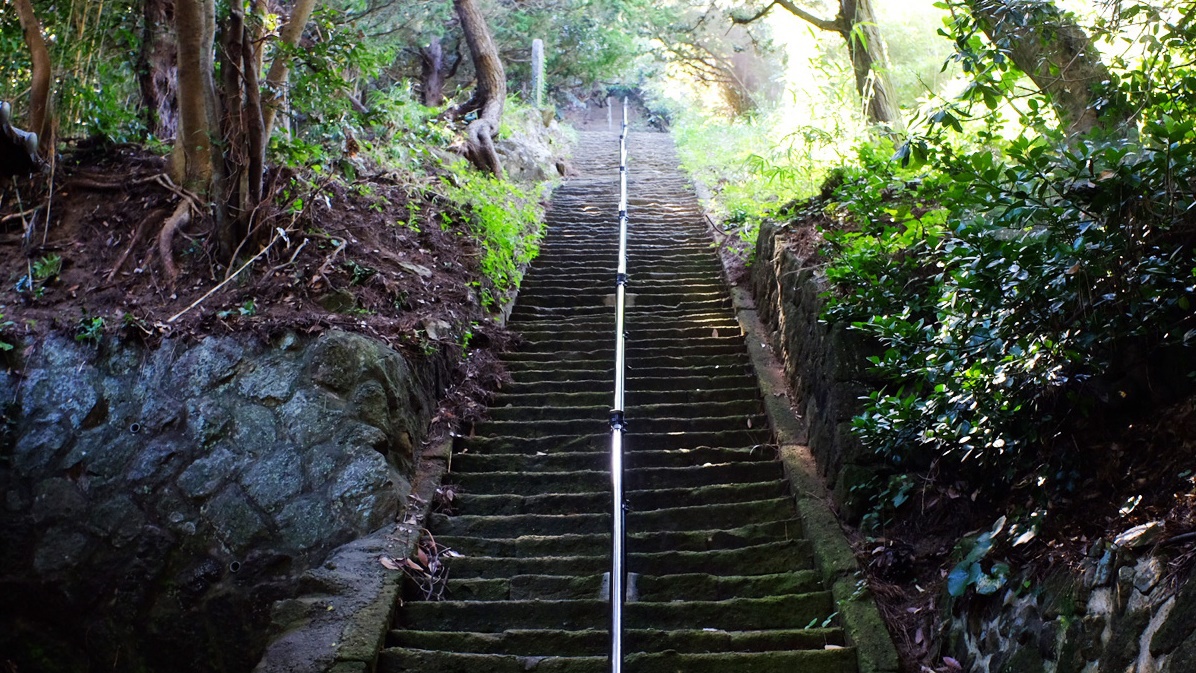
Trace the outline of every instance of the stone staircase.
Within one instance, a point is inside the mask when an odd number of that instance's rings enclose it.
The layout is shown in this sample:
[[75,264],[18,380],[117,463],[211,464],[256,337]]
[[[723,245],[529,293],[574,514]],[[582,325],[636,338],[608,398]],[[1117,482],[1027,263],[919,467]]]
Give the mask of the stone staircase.
[[[677,168],[671,138],[664,134],[633,133],[631,137],[627,419],[628,569],[636,575],[634,600],[626,606],[626,670],[634,672],[739,673],[855,673],[856,655],[838,624],[831,594],[822,584],[770,435],[754,373],[695,198]],[[404,600],[378,660],[378,671],[595,673],[609,670],[608,605],[601,597],[603,573],[609,569],[610,526],[608,413],[612,396],[614,321],[612,304],[617,247],[617,135],[583,131],[575,165],[583,175],[558,189],[548,216],[548,234],[509,322],[528,342],[506,360],[514,380],[493,403],[490,418],[454,457],[446,482],[457,484],[457,514],[432,516],[428,526],[437,541],[464,556],[450,559],[446,601]]]

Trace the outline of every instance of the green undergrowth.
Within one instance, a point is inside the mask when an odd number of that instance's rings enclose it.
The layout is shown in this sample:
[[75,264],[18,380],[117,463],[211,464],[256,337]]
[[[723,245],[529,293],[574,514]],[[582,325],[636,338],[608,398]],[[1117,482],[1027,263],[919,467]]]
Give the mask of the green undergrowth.
[[481,289],[481,300],[485,308],[493,308],[496,300],[502,299],[520,286],[523,271],[539,252],[539,244],[543,235],[543,210],[537,192],[482,174],[459,163],[450,167],[451,172],[442,178],[445,195],[468,215],[472,231],[482,252],[480,259],[480,270],[489,284]]
[[816,191],[830,166],[824,154],[833,149],[838,141],[812,125],[790,133],[782,130],[783,111],[779,109],[731,119],[675,105],[669,114],[674,124],[673,131],[682,167],[691,178],[709,189],[706,207],[728,231],[734,230],[746,244],[754,243],[761,219],[773,216],[785,204],[795,199],[807,197]]
[[[820,222],[829,287],[823,319],[848,324],[873,344],[864,410],[851,421],[857,438],[887,464],[894,478],[872,486],[876,515],[910,500],[911,474],[932,472],[993,499],[1021,487],[1072,494],[1101,463],[1083,449],[1083,433],[1191,393],[1196,364],[1196,257],[1196,129],[1190,97],[1181,94],[1196,84],[1196,71],[1190,66],[1191,22],[1162,23],[1145,61],[1119,71],[1120,97],[1144,102],[1132,125],[1073,137],[1060,131],[1043,96],[1030,103],[1014,93],[1017,78],[987,75],[961,99],[928,114],[909,140],[896,148],[882,142],[864,143],[854,160],[833,172],[820,199],[805,203],[795,218]],[[1041,511],[1028,511],[1023,523],[1042,524]],[[1015,99],[1021,113],[1010,118],[1005,98]],[[1164,61],[1172,66],[1162,75],[1156,65]]]

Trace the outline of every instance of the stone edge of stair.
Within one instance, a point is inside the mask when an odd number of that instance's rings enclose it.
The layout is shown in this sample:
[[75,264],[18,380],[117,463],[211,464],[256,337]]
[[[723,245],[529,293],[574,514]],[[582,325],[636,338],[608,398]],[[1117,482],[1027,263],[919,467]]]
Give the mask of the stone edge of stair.
[[305,572],[302,583],[307,589],[298,597],[278,601],[271,607],[275,632],[253,673],[366,673],[373,670],[391,623],[403,582],[403,573],[385,568],[378,560],[384,554],[398,560],[408,558],[414,551],[436,491],[447,471],[452,442],[450,438],[423,451],[412,489],[414,507],[408,506],[398,519],[403,522],[413,515],[418,523],[390,525],[334,550],[324,564]]
[[789,404],[791,392],[785,379],[783,367],[776,357],[769,333],[758,317],[754,301],[749,291],[731,282],[726,258],[720,255],[723,266],[723,279],[731,294],[733,309],[742,329],[747,349],[763,395],[766,414],[780,450],[780,455],[807,538],[811,541],[817,566],[825,586],[830,589],[849,643],[857,648],[859,673],[898,673],[899,663],[896,648],[873,597],[865,585],[861,569],[843,530],[829,505],[830,497],[819,476],[815,460],[807,445],[806,425]]

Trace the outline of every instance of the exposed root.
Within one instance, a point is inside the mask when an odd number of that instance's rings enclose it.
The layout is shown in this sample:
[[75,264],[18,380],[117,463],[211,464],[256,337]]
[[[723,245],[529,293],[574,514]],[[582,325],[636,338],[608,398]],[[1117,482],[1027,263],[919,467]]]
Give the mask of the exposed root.
[[143,238],[148,226],[150,220],[147,218],[142,220],[131,239],[128,245],[122,253],[105,278],[105,283],[111,283],[123,267],[133,251]]
[[158,237],[158,248],[169,286],[173,286],[179,276],[179,271],[173,257],[173,242],[176,231],[190,222],[192,205],[187,199],[183,199],[170,217],[165,221]]
[[468,145],[468,159],[479,169],[489,171],[499,179],[503,179],[503,168],[493,142],[493,127],[487,119],[480,117],[469,124],[468,131],[469,136]]

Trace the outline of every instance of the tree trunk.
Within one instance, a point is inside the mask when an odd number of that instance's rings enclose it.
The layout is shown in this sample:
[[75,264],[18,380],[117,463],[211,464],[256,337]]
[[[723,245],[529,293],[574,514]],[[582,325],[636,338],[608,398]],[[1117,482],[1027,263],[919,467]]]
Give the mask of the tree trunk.
[[1014,64],[1048,95],[1062,126],[1070,134],[1081,134],[1097,127],[1112,128],[1125,123],[1132,117],[1132,109],[1111,90],[1111,76],[1087,34],[1052,4],[1019,0],[969,0],[968,5],[979,26],[996,46],[1009,54]]
[[[276,115],[281,107],[289,77],[289,55],[284,51],[280,51],[274,58],[266,78],[267,93],[262,102],[264,131],[264,137],[268,139],[272,131]],[[281,44],[291,47],[297,45],[305,27],[316,5],[316,0],[296,0],[290,19],[281,29],[279,39]]]
[[175,9],[175,24],[178,43],[178,76],[179,128],[172,157],[175,178],[189,188],[207,194],[212,190],[215,171],[213,139],[218,128],[215,112],[216,105],[213,81],[213,47],[215,18],[213,0],[178,0]]
[[227,193],[222,195],[227,218],[226,225],[216,232],[221,259],[231,259],[238,242],[244,238],[246,232],[244,224],[247,207],[246,165],[247,161],[242,64],[245,33],[244,13],[232,8],[223,29],[220,56],[222,84],[223,113],[222,117],[224,173],[226,177]]
[[259,70],[261,61],[259,44],[253,39],[253,31],[246,28],[243,46],[242,61],[244,70],[245,96],[245,106],[248,161],[247,205],[251,214],[261,202],[265,167],[266,140],[259,80]]
[[175,85],[177,75],[176,48],[172,27],[173,19],[173,0],[144,0],[143,9],[142,42],[138,60],[138,77],[141,96],[141,113],[146,132],[160,139],[173,138],[177,132],[178,120],[177,95]]
[[52,66],[49,53],[42,32],[42,27],[29,0],[13,0],[23,32],[26,45],[30,53],[32,64],[29,117],[29,130],[37,134],[39,150],[43,157],[52,153],[54,144],[52,103],[51,92]]
[[870,122],[897,130],[904,126],[888,72],[889,68],[886,45],[873,11],[871,0],[841,0],[838,21],[841,28],[840,33],[846,41],[853,66],[856,88],[863,102],[865,113]]
[[872,8],[872,0],[839,0],[839,13],[834,20],[823,19],[800,7],[791,0],[774,0],[766,8],[749,18],[733,17],[735,23],[750,23],[762,17],[775,6],[780,6],[792,14],[818,28],[839,34],[846,42],[854,71],[856,88],[863,102],[865,115],[872,123],[898,130],[904,126],[887,70],[889,66],[886,47]]
[[480,169],[490,171],[500,179],[504,173],[493,142],[499,131],[507,91],[504,69],[484,18],[474,0],[454,0],[454,7],[459,18],[470,50],[476,73],[477,86],[472,98],[457,111],[460,116],[476,109],[478,117],[468,125],[468,159]]
[[432,37],[428,46],[420,48],[421,76],[421,100],[424,105],[430,107],[438,107],[444,103],[443,87],[444,83],[444,67],[443,50],[440,37]]

